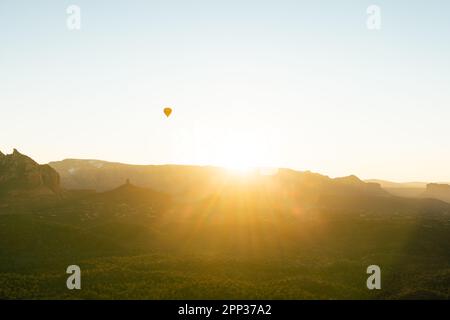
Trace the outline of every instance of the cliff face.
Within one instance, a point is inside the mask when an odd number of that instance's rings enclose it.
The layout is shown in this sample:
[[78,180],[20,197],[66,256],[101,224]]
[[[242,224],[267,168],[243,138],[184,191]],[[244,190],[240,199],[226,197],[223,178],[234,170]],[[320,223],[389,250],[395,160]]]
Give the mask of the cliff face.
[[51,192],[56,193],[60,193],[60,179],[58,173],[48,165],[40,165],[33,160],[14,149],[13,154],[5,155],[0,152],[0,190],[4,191],[19,190],[47,189]]
[[427,189],[426,190],[422,196],[428,198],[432,198],[441,200],[450,203],[450,185],[446,184],[440,184],[432,183],[427,185]]

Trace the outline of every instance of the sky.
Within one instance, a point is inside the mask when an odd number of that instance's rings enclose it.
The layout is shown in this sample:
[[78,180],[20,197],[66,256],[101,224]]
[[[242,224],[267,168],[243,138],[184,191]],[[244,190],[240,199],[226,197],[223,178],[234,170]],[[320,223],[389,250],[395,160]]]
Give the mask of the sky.
[[[70,158],[98,159],[137,164],[182,164],[286,167],[298,170],[310,170],[334,177],[355,174],[362,178],[375,178],[399,181],[450,181],[450,1],[359,0],[327,1],[248,0],[206,1],[164,0],[158,1],[40,0],[0,0],[0,152],[9,153],[15,148],[42,163]],[[68,30],[66,8],[76,4],[81,10],[81,30]],[[381,10],[381,30],[367,29],[367,7],[377,5]],[[163,114],[163,107],[171,107],[174,113],[168,118]]]

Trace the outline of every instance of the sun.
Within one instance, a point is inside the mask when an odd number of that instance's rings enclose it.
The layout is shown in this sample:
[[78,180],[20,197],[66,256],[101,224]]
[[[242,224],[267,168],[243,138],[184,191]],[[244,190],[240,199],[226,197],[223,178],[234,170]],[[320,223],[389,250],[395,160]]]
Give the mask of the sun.
[[240,130],[236,129],[218,133],[212,130],[210,135],[202,135],[197,141],[196,151],[199,159],[197,163],[216,166],[224,168],[227,172],[233,175],[244,176],[248,176],[258,172],[260,168],[277,167],[277,153],[267,137],[258,133],[257,131],[248,129],[244,130]]
[[223,141],[221,145],[218,160],[219,165],[231,173],[239,175],[247,175],[257,170],[264,158],[264,156],[261,151],[260,145],[253,140],[238,138],[228,137],[228,139]]
[[218,165],[226,169],[230,173],[240,175],[245,175],[250,173],[256,170],[259,160],[260,162],[259,155],[256,153],[251,151],[246,143],[240,142],[242,143],[237,143],[223,144],[221,149],[220,156],[218,159]]

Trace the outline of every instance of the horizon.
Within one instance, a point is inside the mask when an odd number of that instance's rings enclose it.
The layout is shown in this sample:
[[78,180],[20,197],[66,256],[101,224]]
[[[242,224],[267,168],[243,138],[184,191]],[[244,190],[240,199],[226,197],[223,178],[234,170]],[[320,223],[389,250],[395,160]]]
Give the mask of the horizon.
[[0,153],[7,155],[12,154],[14,150],[15,150],[21,154],[29,157],[39,164],[48,164],[66,161],[96,161],[122,165],[137,166],[179,166],[202,167],[218,168],[240,175],[252,174],[256,172],[261,173],[261,170],[290,170],[301,173],[304,172],[310,172],[314,174],[317,174],[328,177],[332,179],[341,178],[352,176],[355,176],[364,182],[378,181],[390,183],[407,184],[413,184],[417,183],[422,184],[450,184],[450,181],[416,181],[418,180],[410,181],[399,181],[374,177],[370,178],[361,177],[353,173],[343,176],[332,176],[324,172],[319,172],[306,169],[302,170],[286,167],[264,167],[260,166],[245,168],[241,170],[243,168],[236,168],[224,166],[207,164],[172,163],[161,163],[157,164],[151,163],[131,163],[111,160],[88,158],[75,158],[71,157],[58,160],[54,160],[44,163],[38,161],[33,157],[26,153],[24,153],[16,148],[15,147],[11,153],[4,152],[0,148]]
[[[283,0],[275,2],[231,1],[224,3],[196,0],[188,4],[178,0],[163,2],[136,1],[109,5],[85,0],[74,3],[81,8],[81,30],[69,30],[66,26],[68,1],[49,0],[34,2],[4,0],[0,7],[0,38],[2,42],[0,54],[0,104],[2,108],[4,138],[2,148],[9,150],[15,147],[42,164],[67,158],[82,159],[89,158],[137,165],[154,164],[205,165],[236,168],[273,167],[316,172],[333,177],[355,175],[364,180],[373,179],[392,181],[450,181],[450,127],[447,123],[450,116],[450,82],[449,1],[437,0],[422,2],[380,0],[375,3],[381,8],[381,30],[369,30],[366,24],[368,7],[373,1],[320,2]],[[168,118],[163,112],[166,106],[174,110]]]

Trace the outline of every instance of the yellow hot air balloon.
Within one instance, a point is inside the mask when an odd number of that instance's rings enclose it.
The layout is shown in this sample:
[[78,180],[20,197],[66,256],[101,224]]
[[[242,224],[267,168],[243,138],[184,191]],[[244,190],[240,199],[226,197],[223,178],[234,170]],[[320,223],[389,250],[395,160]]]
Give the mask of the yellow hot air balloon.
[[165,109],[164,107],[164,112],[167,118],[168,117],[171,115],[172,111],[172,109],[168,107],[166,107]]

